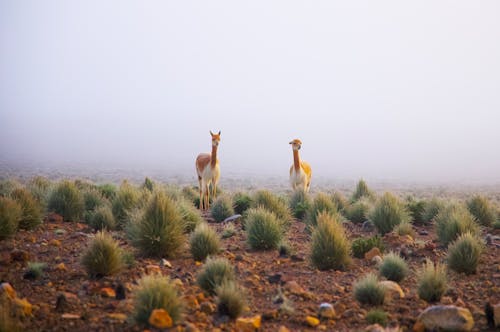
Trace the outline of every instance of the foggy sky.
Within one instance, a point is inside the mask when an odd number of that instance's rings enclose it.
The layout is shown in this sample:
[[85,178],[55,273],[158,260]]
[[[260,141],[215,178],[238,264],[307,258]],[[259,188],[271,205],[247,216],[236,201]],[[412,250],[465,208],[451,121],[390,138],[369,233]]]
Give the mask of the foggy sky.
[[500,180],[500,5],[498,1],[101,1],[4,1],[0,1],[0,162],[29,162],[54,165],[73,163],[139,168],[156,167],[172,173],[194,172],[194,159],[198,153],[210,151],[210,131],[222,131],[219,152],[222,173],[286,174],[292,162],[292,152],[288,142],[294,138],[302,139],[301,157],[312,165],[313,175],[340,178]]

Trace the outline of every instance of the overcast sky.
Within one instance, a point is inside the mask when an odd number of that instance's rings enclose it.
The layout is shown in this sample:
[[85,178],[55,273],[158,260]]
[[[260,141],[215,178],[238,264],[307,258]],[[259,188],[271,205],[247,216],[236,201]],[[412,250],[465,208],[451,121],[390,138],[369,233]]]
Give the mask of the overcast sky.
[[194,159],[199,152],[208,152],[210,148],[209,130],[222,131],[219,152],[222,174],[243,172],[286,175],[292,162],[292,152],[288,142],[295,137],[302,140],[301,156],[311,164],[315,175],[336,178],[487,180],[500,180],[500,2],[496,1],[85,1],[2,1],[0,5],[0,161],[45,164],[89,164],[136,168],[155,167],[173,173],[194,172]]

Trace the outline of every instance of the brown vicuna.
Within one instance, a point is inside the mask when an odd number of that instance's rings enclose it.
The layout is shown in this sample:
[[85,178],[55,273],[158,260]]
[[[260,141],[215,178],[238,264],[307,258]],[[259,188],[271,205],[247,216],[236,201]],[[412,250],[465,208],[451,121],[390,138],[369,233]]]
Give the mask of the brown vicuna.
[[293,153],[293,160],[294,162],[290,169],[290,182],[294,191],[297,190],[301,190],[307,193],[309,191],[312,173],[310,165],[306,162],[300,160],[299,153],[302,143],[299,139],[295,139],[288,143],[292,145]]
[[[207,209],[209,208],[210,195],[215,200],[216,194],[217,184],[219,180],[220,174],[219,162],[217,159],[217,150],[220,139],[221,132],[219,130],[218,134],[214,134],[210,131],[212,138],[212,149],[211,153],[200,153],[196,159],[196,169],[199,183],[200,201],[200,210]],[[210,193],[210,184],[212,187],[212,193]]]

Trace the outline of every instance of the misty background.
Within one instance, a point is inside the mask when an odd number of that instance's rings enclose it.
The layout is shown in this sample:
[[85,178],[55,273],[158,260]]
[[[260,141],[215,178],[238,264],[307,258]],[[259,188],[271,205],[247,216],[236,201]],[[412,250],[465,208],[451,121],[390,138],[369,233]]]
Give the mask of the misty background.
[[246,174],[287,177],[293,154],[288,142],[296,137],[302,139],[301,157],[312,165],[313,178],[352,179],[360,178],[401,181],[467,181],[500,182],[500,3],[495,1],[252,1],[0,1],[0,165],[11,168],[31,165],[48,169],[85,166],[95,170],[114,168],[145,171],[154,170],[177,176],[195,177],[194,161],[198,153],[211,151],[209,130],[222,132],[219,153],[222,177]]

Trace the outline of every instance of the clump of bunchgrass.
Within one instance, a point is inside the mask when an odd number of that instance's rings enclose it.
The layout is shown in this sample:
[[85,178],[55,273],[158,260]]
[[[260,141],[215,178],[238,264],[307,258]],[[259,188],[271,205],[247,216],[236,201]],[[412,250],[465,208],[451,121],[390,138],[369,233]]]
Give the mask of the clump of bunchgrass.
[[42,223],[42,217],[41,208],[40,204],[27,189],[22,188],[18,188],[11,192],[11,198],[15,200],[20,206],[22,210],[22,214],[18,226],[21,229],[31,230],[37,226]]
[[339,215],[339,213],[329,196],[324,193],[318,193],[314,198],[310,207],[307,212],[306,217],[306,221],[310,230],[318,225],[317,219],[320,214],[324,213],[334,215]]
[[417,224],[421,224],[425,223],[426,220],[424,220],[424,215],[426,208],[426,201],[417,199],[412,196],[408,196],[405,203],[406,204],[406,208],[410,214],[412,221]]
[[17,202],[10,198],[0,196],[0,241],[14,235],[18,227],[19,221],[22,216],[22,208]]
[[355,282],[354,287],[354,296],[357,301],[362,304],[374,305],[376,306],[384,304],[386,289],[383,285],[380,285],[377,277],[374,273],[370,273],[359,280]]
[[292,246],[288,241],[284,240],[283,240],[279,243],[278,247],[278,251],[280,256],[283,257],[287,257],[292,255],[294,251],[293,247]]
[[197,207],[199,204],[199,193],[196,189],[196,188],[190,186],[186,186],[182,188],[182,196],[194,206]]
[[181,214],[184,221],[185,228],[185,232],[188,233],[192,232],[196,227],[204,221],[204,220],[199,210],[189,201],[185,199],[181,199],[177,201],[177,206]]
[[104,205],[97,208],[91,215],[89,219],[89,225],[95,230],[113,230],[116,226],[116,222],[110,207],[108,205]]
[[233,223],[229,223],[224,226],[221,237],[224,239],[229,238],[235,235],[236,233],[236,229]]
[[481,240],[471,233],[463,233],[456,240],[449,245],[447,255],[447,260],[449,268],[459,273],[472,274],[476,273],[477,268],[481,254],[484,250],[484,245]]
[[426,202],[424,211],[423,211],[422,215],[422,219],[423,223],[430,223],[434,221],[434,219],[443,208],[445,208],[445,203],[441,200],[436,198],[432,198],[432,199]]
[[351,198],[351,202],[355,202],[363,197],[370,199],[374,199],[375,197],[375,193],[369,189],[366,183],[363,179],[360,179],[353,194]]
[[170,278],[159,274],[143,276],[138,282],[138,284],[134,292],[134,304],[133,317],[136,322],[143,325],[147,325],[150,317],[153,310],[158,309],[164,309],[172,319],[174,324],[178,323],[180,320],[185,307],[183,301],[175,284]]
[[104,198],[108,199],[110,201],[114,201],[112,200],[116,197],[117,191],[117,189],[115,185],[109,183],[105,183],[105,184],[98,185],[97,188],[100,191]]
[[383,235],[393,230],[395,226],[403,222],[410,222],[410,216],[403,202],[400,201],[397,197],[387,191],[377,202],[374,207],[370,214],[369,218],[374,224],[378,231]]
[[366,321],[370,324],[378,324],[384,327],[387,325],[388,319],[388,315],[384,310],[380,309],[373,309],[369,311],[368,311],[366,315]]
[[234,281],[230,281],[224,283],[216,288],[216,296],[217,310],[220,316],[228,316],[232,319],[238,318],[243,312],[246,305],[246,297],[244,293],[238,285]]
[[227,259],[223,258],[214,258],[208,257],[206,261],[201,270],[197,276],[197,282],[200,287],[210,295],[214,295],[217,288],[223,284],[229,282],[234,282],[236,278],[235,272],[233,267]]
[[220,242],[219,237],[215,231],[205,222],[198,225],[190,237],[190,251],[194,259],[198,261],[203,261],[207,256],[217,254],[220,250]]
[[467,201],[467,205],[468,209],[471,213],[481,225],[486,226],[491,226],[496,220],[497,216],[495,211],[493,207],[490,203],[485,197],[480,195],[476,195]]
[[84,210],[84,199],[82,194],[74,183],[66,180],[60,182],[52,192],[49,199],[48,206],[49,211],[54,212],[62,216],[65,221],[78,221],[83,216]]
[[282,238],[284,232],[282,224],[278,219],[275,214],[262,207],[248,209],[247,212],[245,226],[247,237],[247,241],[251,248],[259,250],[263,250],[276,249]]
[[239,192],[235,194],[234,194],[232,200],[233,198],[233,204],[235,212],[235,213],[239,214],[243,214],[247,211],[246,210],[250,208],[252,203],[252,198],[247,193]]
[[255,208],[256,207],[262,207],[274,213],[277,217],[282,222],[285,227],[289,225],[292,218],[287,202],[283,199],[267,190],[261,190],[256,192],[252,198],[251,206]]
[[289,201],[289,205],[291,210],[294,217],[300,220],[304,219],[305,216],[311,205],[311,200],[306,192],[302,190],[297,190],[292,193]]
[[40,205],[42,209],[46,208],[50,193],[53,185],[51,181],[44,177],[40,176],[36,176],[29,181],[27,185],[28,190],[29,190],[35,199]]
[[227,218],[235,214],[232,201],[230,197],[226,195],[220,195],[213,203],[210,208],[211,215],[215,220],[217,222],[222,222]]
[[393,252],[391,252],[384,256],[383,260],[379,267],[379,271],[382,276],[389,280],[397,282],[401,281],[408,275],[409,271],[408,265],[404,259],[400,256]]
[[428,302],[436,302],[440,300],[442,296],[447,290],[447,280],[446,267],[439,263],[435,264],[430,260],[426,258],[426,262],[422,266],[422,268],[418,271],[417,276],[417,292],[419,297],[424,300]]
[[13,179],[2,179],[4,180],[0,180],[0,196],[9,197],[13,190],[20,188],[22,188],[22,185],[17,180]]
[[132,243],[136,247],[146,256],[163,257],[174,257],[181,247],[185,242],[185,237],[184,233],[185,227],[181,213],[173,200],[162,192],[156,192],[151,198],[143,211],[133,215],[127,227],[127,232]]
[[394,232],[400,236],[410,235],[413,239],[415,236],[415,231],[413,228],[412,224],[409,222],[406,221],[399,224],[394,228]]
[[156,186],[154,182],[148,177],[146,177],[141,187],[146,190],[153,192]]
[[342,193],[338,192],[334,192],[331,196],[331,199],[333,203],[337,210],[343,214],[345,214],[346,211],[349,206],[349,202],[348,201]]
[[339,270],[343,270],[349,265],[351,260],[350,255],[351,244],[347,237],[339,214],[333,215],[325,211],[319,213],[317,217],[318,224],[313,230],[312,234],[310,259],[313,265],[320,270],[327,270],[332,269]]
[[355,239],[352,243],[352,250],[353,256],[359,258],[363,258],[365,253],[376,247],[383,253],[385,246],[381,237],[377,235],[369,238],[359,238]]
[[97,233],[93,239],[91,239],[88,247],[82,255],[81,263],[87,272],[91,277],[100,277],[117,273],[124,267],[124,261],[123,252],[117,241],[113,239],[111,235],[103,231]]
[[344,213],[347,219],[354,223],[362,223],[367,220],[370,213],[373,208],[373,201],[365,197],[357,200],[350,205],[345,209]]
[[121,185],[114,198],[112,201],[112,211],[118,226],[123,226],[128,219],[132,211],[139,205],[141,197],[139,190],[138,190],[126,181],[124,181]]
[[24,275],[25,280],[26,279],[37,279],[42,277],[47,267],[47,264],[43,262],[28,262],[26,271]]
[[434,219],[435,221],[436,232],[440,243],[445,246],[452,242],[462,234],[469,232],[474,235],[479,234],[479,226],[472,215],[464,206],[457,204],[451,204],[439,212]]

